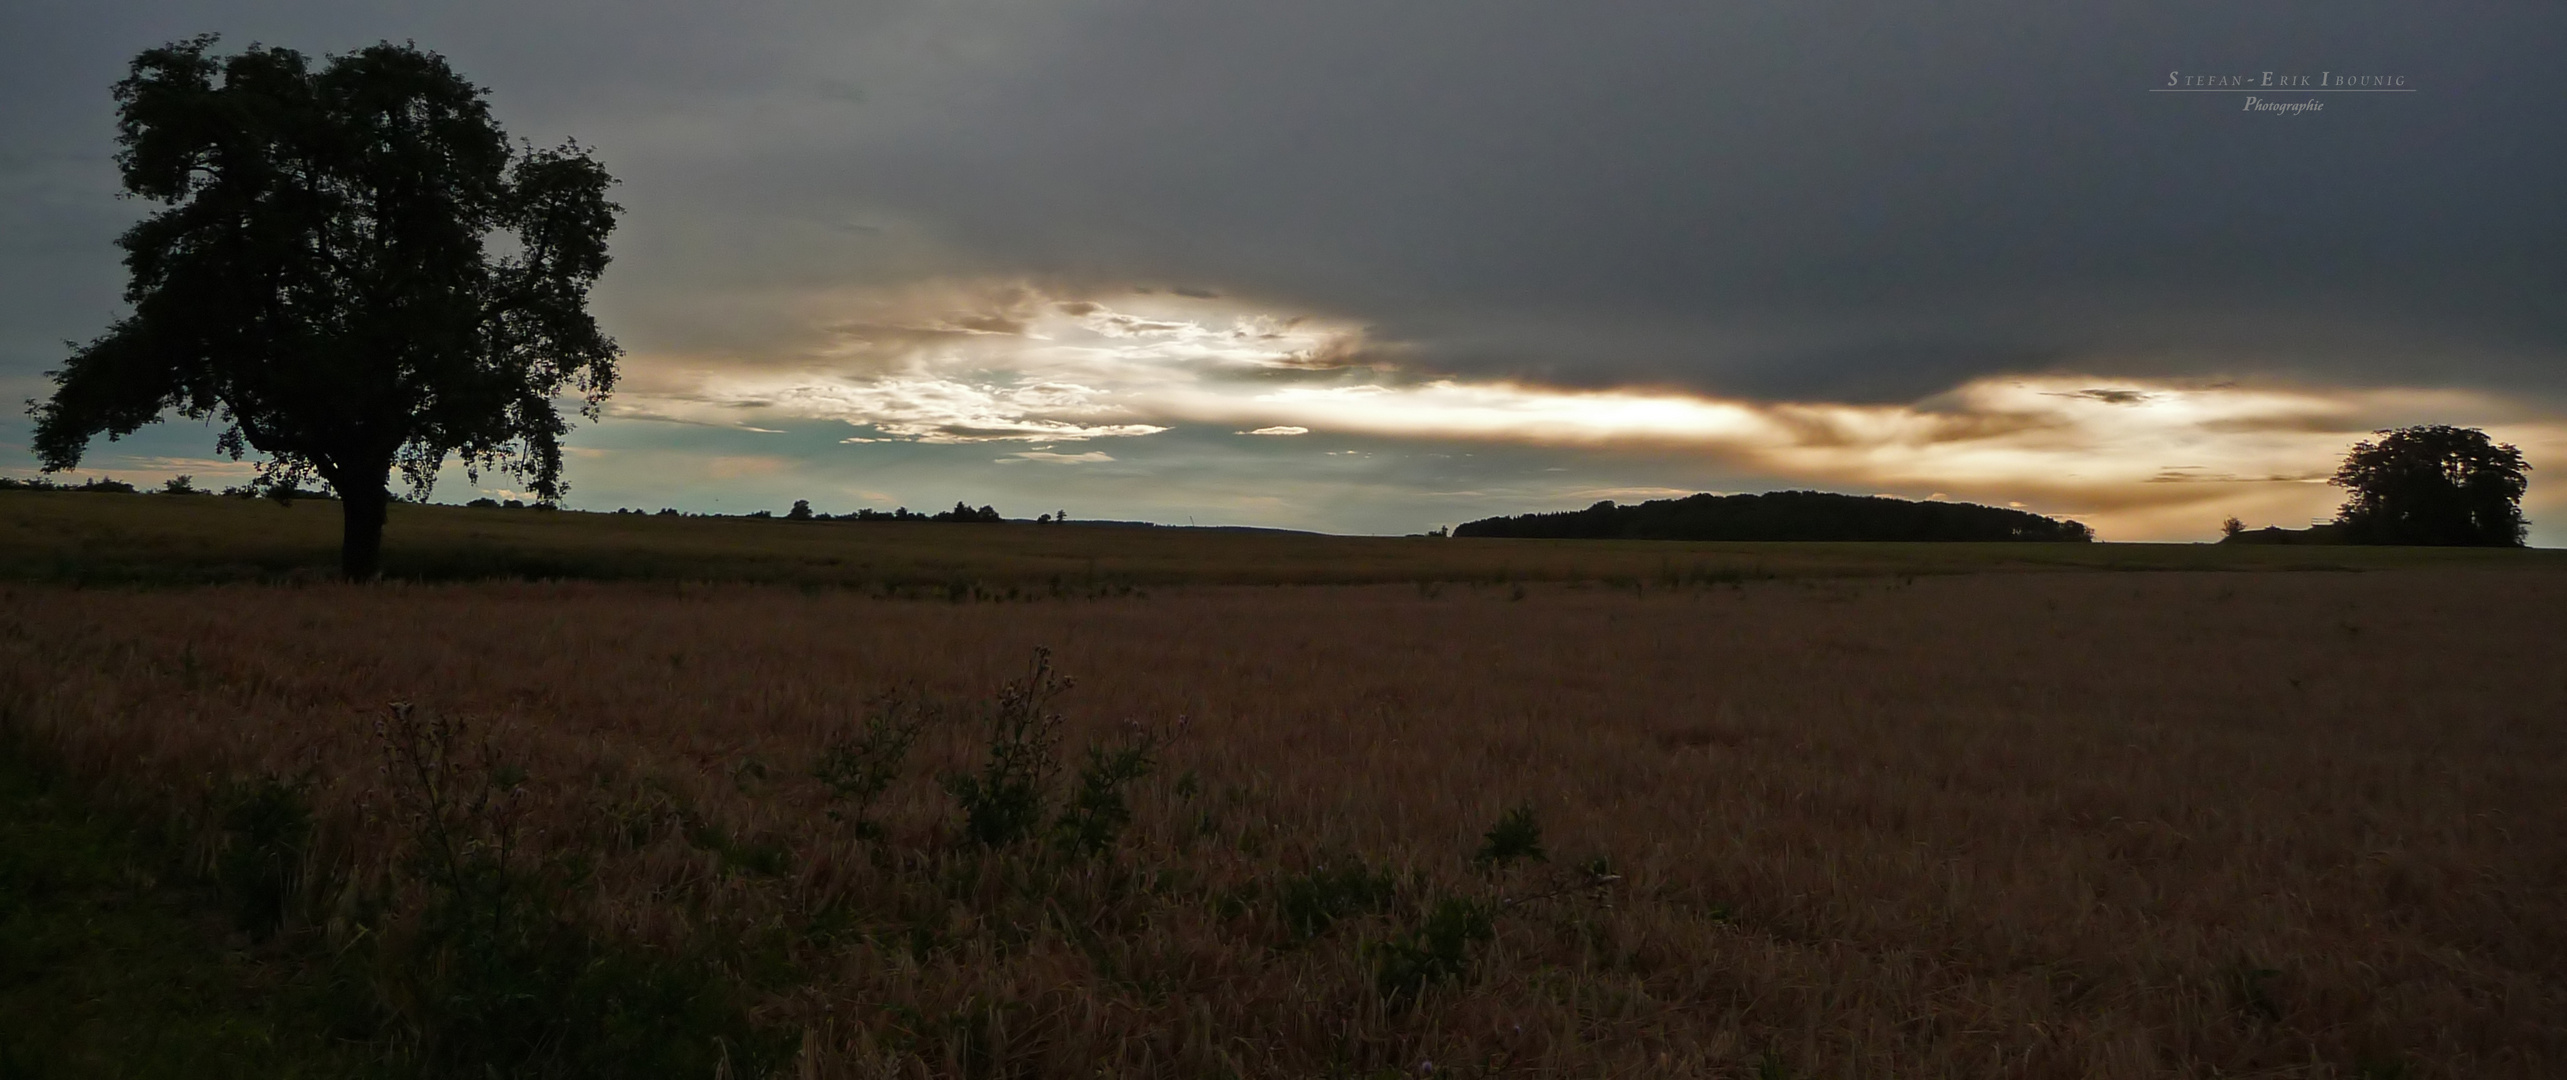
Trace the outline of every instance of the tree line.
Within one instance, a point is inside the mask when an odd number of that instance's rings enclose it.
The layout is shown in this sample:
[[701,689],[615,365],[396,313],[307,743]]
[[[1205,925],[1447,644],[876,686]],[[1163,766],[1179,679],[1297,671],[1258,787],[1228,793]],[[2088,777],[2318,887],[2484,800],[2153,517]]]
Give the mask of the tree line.
[[[960,500],[950,509],[933,513],[914,512],[904,506],[888,511],[865,508],[835,515],[813,511],[808,500],[796,500],[788,512],[780,516],[766,509],[739,515],[688,513],[665,507],[654,513],[627,507],[612,512],[619,515],[715,517],[728,516],[796,521],[930,522],[947,523],[1000,523],[1008,520],[990,504],[975,508]],[[193,476],[182,474],[169,479],[154,493],[169,495],[216,495],[244,499],[266,498],[283,504],[301,499],[340,502],[334,490],[272,487],[261,488],[251,483],[224,487],[219,492],[195,486]],[[110,477],[94,478],[78,483],[56,481],[48,477],[17,478],[0,476],[0,491],[27,491],[140,494],[136,485]],[[467,509],[554,510],[556,505],[538,500],[532,504],[517,498],[501,499],[483,496],[462,504]],[[1039,515],[1034,521],[1043,524],[1070,522],[1066,509]]]
[[2014,510],[1968,503],[1910,500],[1809,491],[1787,491],[1762,494],[1718,495],[1709,493],[1626,506],[1603,500],[1583,510],[1495,517],[1465,523],[1452,530],[1456,537],[1761,541],[2013,541],[2088,542],[2093,530],[2081,523]]

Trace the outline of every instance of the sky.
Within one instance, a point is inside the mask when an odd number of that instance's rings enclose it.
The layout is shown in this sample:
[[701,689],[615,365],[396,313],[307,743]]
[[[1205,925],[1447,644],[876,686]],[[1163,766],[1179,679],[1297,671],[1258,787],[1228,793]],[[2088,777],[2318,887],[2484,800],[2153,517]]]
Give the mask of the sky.
[[[1526,3],[1502,1],[671,3],[13,2],[0,12],[0,400],[42,398],[65,354],[123,311],[115,236],[151,206],[116,197],[111,86],[139,50],[203,32],[321,54],[414,40],[481,85],[510,133],[543,145],[576,138],[615,174],[622,217],[592,310],[626,350],[621,391],[570,439],[567,506],[722,512],[995,505],[1002,513],[1403,534],[1494,515],[1693,494],[1805,488],[2001,504],[2088,521],[2104,540],[2207,540],[2223,518],[2296,527],[2331,515],[2343,492],[2324,483],[2347,448],[2376,429],[2429,422],[2481,427],[2528,455],[2534,544],[2567,545],[2567,65],[2567,4],[2523,3]],[[205,424],[177,419],[93,448],[75,476],[237,482],[251,466],[217,458]],[[0,409],[0,474],[34,474],[23,408]],[[435,498],[509,497],[506,478],[448,472]]]

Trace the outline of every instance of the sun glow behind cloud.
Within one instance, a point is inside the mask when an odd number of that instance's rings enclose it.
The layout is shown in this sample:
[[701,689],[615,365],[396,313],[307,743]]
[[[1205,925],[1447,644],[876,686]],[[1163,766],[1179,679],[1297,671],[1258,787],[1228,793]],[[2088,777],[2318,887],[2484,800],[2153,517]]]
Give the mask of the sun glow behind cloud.
[[1256,311],[1217,296],[1161,293],[1059,297],[1021,285],[955,289],[880,301],[860,319],[830,322],[827,340],[798,361],[683,365],[636,358],[645,377],[615,405],[619,414],[760,431],[793,421],[834,420],[857,428],[844,443],[1044,443],[997,460],[1076,465],[1116,460],[1102,450],[1051,452],[1050,445],[1144,438],[1184,425],[1213,425],[1261,443],[1302,443],[1271,436],[1340,435],[1449,444],[1499,443],[1697,457],[1732,471],[1847,491],[1914,490],[2084,517],[2109,538],[2203,535],[2222,514],[2295,525],[2331,510],[2338,494],[2322,483],[2349,443],[2380,427],[2419,422],[2473,423],[2522,445],[2538,465],[2567,455],[2567,422],[2483,395],[2448,390],[2356,389],[2045,373],[1977,379],[1922,400],[1891,404],[1761,401],[1658,386],[1579,390],[1508,379],[1469,379],[1412,371],[1350,324]]

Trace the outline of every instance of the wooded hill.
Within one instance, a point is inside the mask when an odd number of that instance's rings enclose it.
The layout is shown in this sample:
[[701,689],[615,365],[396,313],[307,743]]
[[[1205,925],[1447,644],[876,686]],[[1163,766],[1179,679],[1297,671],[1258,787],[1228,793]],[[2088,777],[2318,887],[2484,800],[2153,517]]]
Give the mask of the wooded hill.
[[2000,541],[2089,542],[2093,531],[2083,523],[1977,504],[1846,495],[1811,491],[1788,491],[1762,494],[1717,495],[1705,494],[1622,507],[1608,500],[1580,510],[1481,519],[1456,526],[1452,535],[1463,537],[1757,541]]

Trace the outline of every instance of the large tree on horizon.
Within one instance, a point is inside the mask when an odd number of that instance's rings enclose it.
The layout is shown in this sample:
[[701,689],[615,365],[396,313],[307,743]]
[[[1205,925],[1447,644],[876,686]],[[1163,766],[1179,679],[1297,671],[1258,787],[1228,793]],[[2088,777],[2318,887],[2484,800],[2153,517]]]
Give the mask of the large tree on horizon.
[[2526,527],[2520,509],[2529,466],[2514,445],[2493,442],[2481,429],[2431,425],[2379,431],[2379,440],[2358,442],[2329,482],[2351,492],[2337,519],[2348,542],[2371,544],[2466,546],[2524,546]]
[[434,53],[387,42],[314,65],[294,50],[254,46],[229,57],[209,57],[210,34],[142,52],[116,87],[124,194],[165,205],[121,235],[132,312],[68,358],[49,400],[32,406],[36,451],[48,472],[74,468],[96,434],[119,438],[169,413],[224,423],[216,446],[237,460],[249,449],[264,454],[257,485],[273,491],[318,476],[344,501],[343,571],[354,580],[377,575],[393,470],[422,498],[451,454],[471,472],[506,471],[546,502],[560,498],[564,419],[555,399],[574,391],[591,420],[615,383],[618,348],[585,310],[589,290],[608,262],[605,242],[619,208],[605,197],[613,179],[582,147],[513,145],[491,116],[484,93]]

